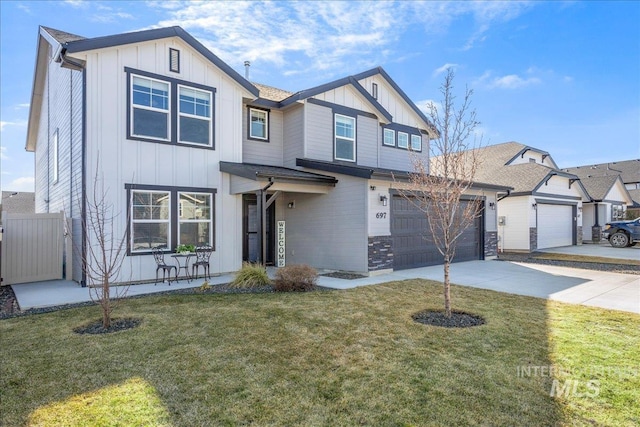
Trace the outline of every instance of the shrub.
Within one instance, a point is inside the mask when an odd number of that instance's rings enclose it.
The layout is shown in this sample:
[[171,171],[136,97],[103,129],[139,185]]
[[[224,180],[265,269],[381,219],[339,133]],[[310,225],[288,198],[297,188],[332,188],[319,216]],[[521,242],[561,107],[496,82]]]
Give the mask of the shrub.
[[244,288],[246,289],[262,287],[269,285],[270,281],[265,267],[260,264],[254,264],[245,262],[242,266],[241,270],[237,272],[235,279],[229,286],[233,288]]
[[292,265],[277,269],[275,277],[274,290],[277,292],[311,291],[316,287],[318,272],[310,266],[306,265]]

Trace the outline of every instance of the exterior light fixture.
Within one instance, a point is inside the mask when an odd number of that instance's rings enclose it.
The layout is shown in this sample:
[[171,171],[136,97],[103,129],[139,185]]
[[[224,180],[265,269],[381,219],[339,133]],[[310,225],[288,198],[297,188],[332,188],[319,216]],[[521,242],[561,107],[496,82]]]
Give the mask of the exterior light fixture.
[[289,209],[294,209],[295,207],[295,201],[291,201],[293,202],[289,202],[287,206],[288,206]]
[[383,206],[387,206],[388,204],[388,197],[385,195],[381,195],[380,194],[379,199]]
[[537,210],[537,203],[533,203],[532,206],[533,209],[536,210]]
[[491,210],[495,210],[496,209],[495,204],[494,202],[490,202],[489,205],[489,206]]

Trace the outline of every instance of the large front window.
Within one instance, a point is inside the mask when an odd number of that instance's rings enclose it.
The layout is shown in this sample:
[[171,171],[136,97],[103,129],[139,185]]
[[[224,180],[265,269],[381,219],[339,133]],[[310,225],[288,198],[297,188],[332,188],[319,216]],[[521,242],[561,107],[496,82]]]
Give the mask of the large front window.
[[130,208],[129,215],[130,219],[129,232],[129,254],[148,254],[153,248],[160,247],[173,250],[179,245],[210,246],[215,247],[215,201],[214,197],[216,189],[209,188],[154,186],[131,184],[125,184]]
[[178,244],[182,244],[199,246],[210,245],[212,240],[211,237],[211,225],[212,221],[211,208],[211,194],[203,193],[195,193],[179,192],[179,220],[178,224],[179,230],[179,239]]
[[211,93],[187,87],[179,86],[179,142],[196,144],[209,145],[211,140]]
[[170,138],[169,129],[170,105],[169,84],[158,80],[137,76],[133,76],[131,89],[132,93],[132,107],[131,111],[132,117],[131,121],[133,126],[132,133],[136,136],[147,137],[156,139],[167,140]]
[[158,246],[171,247],[170,236],[170,217],[171,195],[169,192],[157,191],[131,191],[131,231],[130,235],[131,239],[130,245],[132,252],[141,251],[148,251],[153,248]]
[[335,117],[335,159],[338,160],[355,161],[355,147],[356,143],[355,134],[355,118],[336,114]]
[[249,137],[252,138],[266,140],[268,139],[268,112],[263,110],[259,110],[251,108],[249,113],[250,119],[250,129]]

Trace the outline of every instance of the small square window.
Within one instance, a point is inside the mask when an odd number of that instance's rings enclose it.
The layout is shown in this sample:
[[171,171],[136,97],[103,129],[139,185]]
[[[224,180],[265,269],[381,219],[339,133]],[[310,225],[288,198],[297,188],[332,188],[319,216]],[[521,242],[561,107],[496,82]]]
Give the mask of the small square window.
[[179,73],[180,71],[180,52],[176,49],[170,48],[169,50],[170,56],[169,54],[170,60],[170,71],[173,72]]
[[411,135],[411,149],[414,151],[422,151],[422,139],[420,135]]
[[403,132],[398,132],[398,147],[408,149],[408,146],[409,136],[407,133]]
[[387,146],[395,146],[395,131],[391,129],[386,129],[386,127],[383,131],[383,144]]

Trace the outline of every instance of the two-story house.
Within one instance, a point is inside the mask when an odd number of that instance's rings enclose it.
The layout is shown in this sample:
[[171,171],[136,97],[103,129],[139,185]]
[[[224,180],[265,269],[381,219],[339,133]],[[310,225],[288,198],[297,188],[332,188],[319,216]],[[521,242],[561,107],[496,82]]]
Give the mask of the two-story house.
[[[435,132],[426,117],[381,67],[296,93],[250,83],[178,26],[88,39],[41,26],[38,37],[38,48],[26,148],[36,154],[36,212],[64,211],[73,221],[73,245],[84,251],[95,243],[83,229],[87,213],[86,199],[99,190],[121,215],[116,216],[116,234],[127,235],[127,255],[120,280],[142,281],[154,278],[155,264],[150,249],[163,245],[170,251],[180,244],[212,245],[211,272],[237,271],[243,260],[287,264],[306,263],[319,268],[369,273],[441,263],[441,259],[428,239],[425,219],[399,192],[411,171],[411,156],[421,156],[428,161],[429,143]],[[496,255],[497,229],[495,211],[487,208],[460,245],[457,260],[481,259]],[[504,186],[478,184],[473,189],[474,202],[495,207],[496,193],[505,190]],[[82,281],[81,252],[75,251],[74,280]]]

